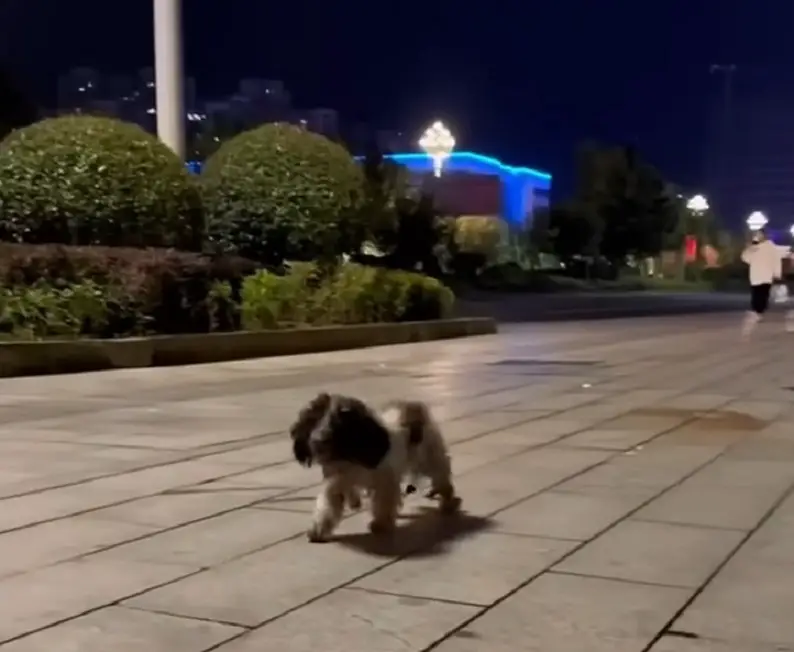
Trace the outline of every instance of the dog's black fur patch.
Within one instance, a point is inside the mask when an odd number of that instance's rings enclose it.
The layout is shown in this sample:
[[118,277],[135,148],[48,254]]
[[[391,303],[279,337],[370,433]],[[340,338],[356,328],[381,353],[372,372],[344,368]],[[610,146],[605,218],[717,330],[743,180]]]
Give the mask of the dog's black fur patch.
[[[332,460],[348,462],[371,469],[377,468],[392,447],[389,432],[364,403],[356,398],[321,393],[299,413],[297,420],[290,430],[293,443],[293,452],[296,460],[304,466],[309,466],[313,463],[312,437],[322,440],[328,448],[327,452]],[[316,432],[319,427],[323,432]]]
[[290,435],[293,441],[293,453],[296,460],[302,465],[309,467],[313,461],[313,457],[309,441],[313,432],[332,405],[332,397],[326,393],[320,393],[301,410],[296,421],[290,429]]
[[376,468],[391,450],[391,440],[388,431],[365,404],[357,399],[339,396],[330,419],[330,426],[333,431],[331,442],[335,459],[351,462],[370,469]]

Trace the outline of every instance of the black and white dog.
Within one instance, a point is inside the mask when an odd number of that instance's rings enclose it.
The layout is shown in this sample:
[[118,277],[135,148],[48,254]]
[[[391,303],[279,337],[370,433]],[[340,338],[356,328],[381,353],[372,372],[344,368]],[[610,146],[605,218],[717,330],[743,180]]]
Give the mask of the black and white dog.
[[345,502],[355,509],[361,506],[361,490],[369,491],[371,499],[372,520],[369,527],[372,532],[387,532],[393,530],[402,504],[402,480],[409,476],[409,493],[421,477],[428,477],[432,485],[427,496],[440,498],[440,509],[446,512],[456,511],[461,503],[452,483],[450,459],[442,436],[426,405],[417,401],[394,402],[376,413],[362,401],[351,397],[321,393],[302,409],[290,430],[295,460],[307,467],[316,462],[322,467],[324,483],[317,499],[313,520],[308,536],[312,542],[327,541],[342,518]]

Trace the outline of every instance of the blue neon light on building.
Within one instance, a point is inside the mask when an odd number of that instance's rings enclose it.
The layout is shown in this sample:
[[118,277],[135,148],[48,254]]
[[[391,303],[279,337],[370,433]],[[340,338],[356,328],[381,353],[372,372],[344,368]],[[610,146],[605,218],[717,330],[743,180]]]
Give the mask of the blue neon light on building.
[[[532,168],[507,165],[495,158],[467,151],[459,151],[451,154],[444,164],[444,171],[497,176],[501,179],[502,191],[503,218],[513,224],[524,225],[533,208],[532,192],[538,191],[545,194],[547,199],[552,183],[552,175]],[[433,173],[433,160],[425,153],[400,153],[385,156],[415,173]],[[192,173],[201,173],[201,163],[196,161],[188,161],[187,166]]]
[[[552,175],[532,168],[507,165],[495,158],[467,151],[452,152],[444,164],[444,171],[499,176],[502,183],[502,192],[503,218],[512,224],[523,225],[532,212],[532,191],[539,191],[548,196],[552,182]],[[412,172],[423,173],[433,173],[433,163],[431,157],[423,153],[402,153],[386,156],[390,159],[406,167]]]

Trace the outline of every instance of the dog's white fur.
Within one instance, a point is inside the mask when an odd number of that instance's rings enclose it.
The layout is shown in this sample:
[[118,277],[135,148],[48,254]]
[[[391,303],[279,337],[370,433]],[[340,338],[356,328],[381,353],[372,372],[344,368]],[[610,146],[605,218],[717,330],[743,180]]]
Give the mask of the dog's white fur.
[[[341,520],[346,502],[355,510],[361,506],[360,491],[365,490],[369,494],[372,517],[369,530],[376,533],[393,531],[402,503],[402,481],[407,477],[414,483],[420,477],[427,477],[432,485],[428,496],[439,497],[441,511],[454,512],[460,507],[461,502],[454,489],[450,458],[440,430],[426,405],[419,402],[406,401],[393,403],[378,412],[366,408],[368,417],[374,420],[387,431],[389,440],[388,451],[374,469],[346,460],[319,460],[323,470],[324,482],[317,498],[311,527],[308,534],[310,540],[316,542],[327,541]],[[332,400],[329,409],[334,410],[337,404]]]

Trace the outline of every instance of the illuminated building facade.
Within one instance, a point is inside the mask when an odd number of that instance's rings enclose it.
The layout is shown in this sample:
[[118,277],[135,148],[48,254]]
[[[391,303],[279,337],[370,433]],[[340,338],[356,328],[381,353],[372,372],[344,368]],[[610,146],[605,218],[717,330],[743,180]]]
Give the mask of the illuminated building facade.
[[438,208],[444,213],[451,216],[466,215],[485,215],[498,216],[513,226],[522,227],[530,223],[535,211],[548,206],[552,177],[549,173],[530,168],[509,166],[494,158],[468,151],[452,152],[444,163],[442,175],[438,178],[434,177],[432,159],[425,153],[392,154],[386,157],[408,169],[417,185],[432,191]]

